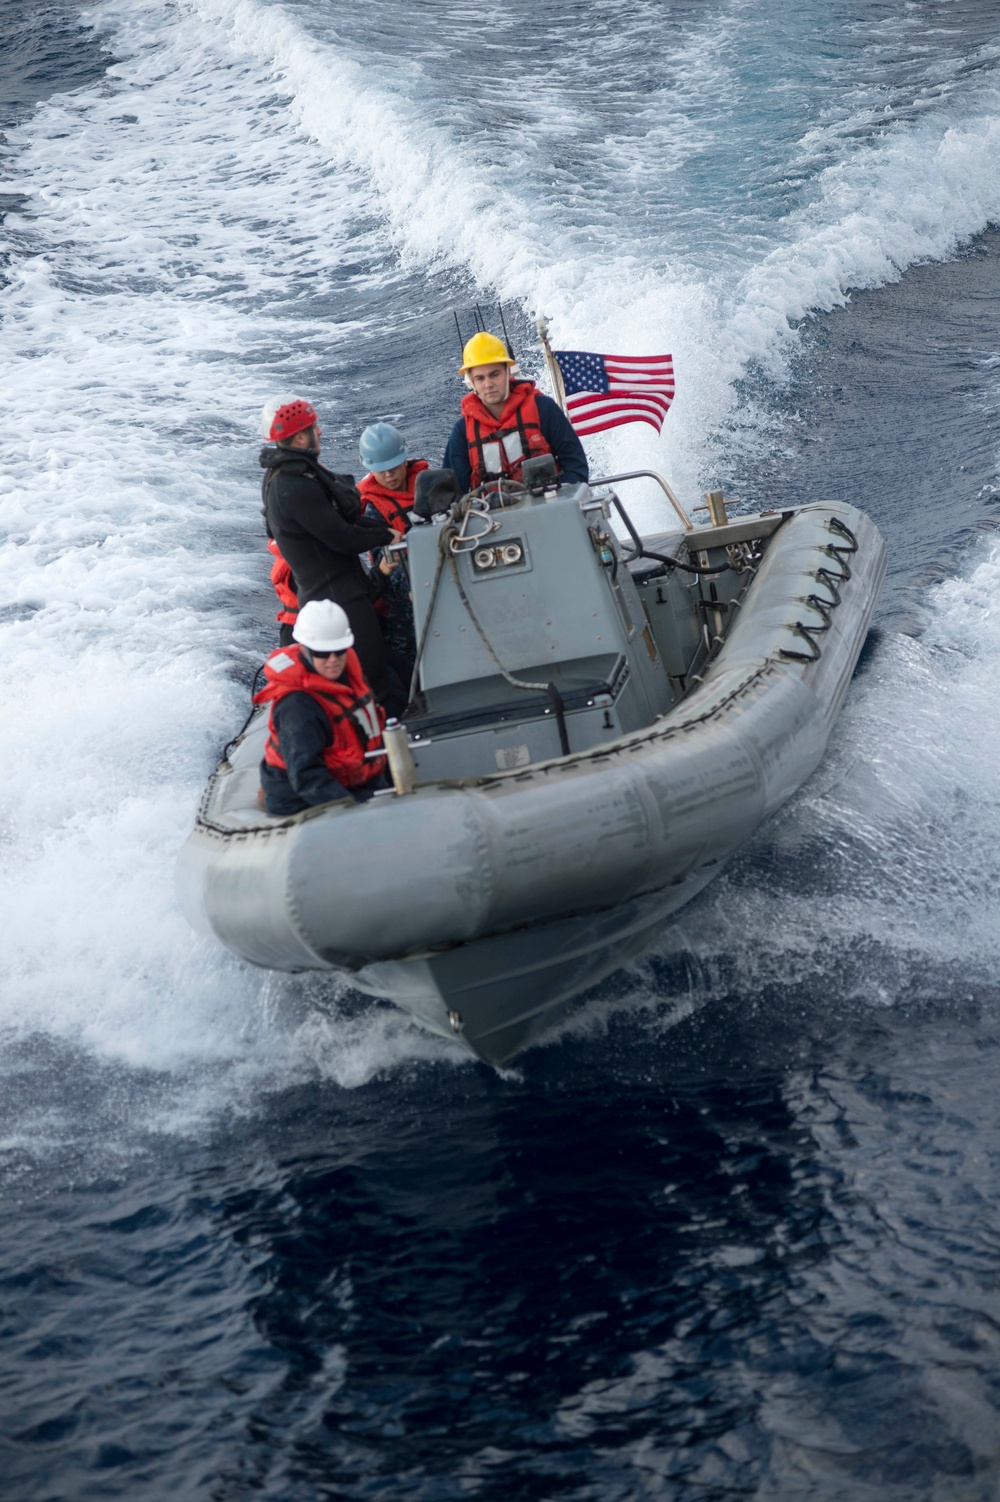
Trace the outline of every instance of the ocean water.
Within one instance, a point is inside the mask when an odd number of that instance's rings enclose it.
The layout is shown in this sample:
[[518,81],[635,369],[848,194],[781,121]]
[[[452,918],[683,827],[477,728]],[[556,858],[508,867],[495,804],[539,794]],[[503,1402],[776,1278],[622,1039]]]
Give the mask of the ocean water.
[[[1000,1120],[1000,699],[1000,37],[994,0],[554,0],[548,7],[251,0],[6,0],[0,18],[0,401],[6,417],[0,472],[0,891],[4,918],[0,962],[0,1497],[11,1502],[370,1498],[630,1502],[634,1499],[993,1502],[1000,1494]],[[675,355],[679,395],[661,436],[633,427],[588,441],[595,468],[659,467],[689,504],[717,484],[747,508],[839,495],[868,509],[887,536],[891,569],[867,649],[823,768],[648,954],[597,990],[558,1035],[499,1076],[334,981],[256,973],[189,932],[173,899],[172,864],[218,750],[244,716],[248,681],[275,637],[256,481],[257,411],[274,391],[301,390],[319,405],[334,467],[355,470],[358,431],[376,417],[400,422],[417,451],[439,458],[459,400],[453,309],[505,300],[525,369],[538,370],[530,321],[544,310],[559,346]],[[639,493],[637,519],[662,523],[656,495]]]

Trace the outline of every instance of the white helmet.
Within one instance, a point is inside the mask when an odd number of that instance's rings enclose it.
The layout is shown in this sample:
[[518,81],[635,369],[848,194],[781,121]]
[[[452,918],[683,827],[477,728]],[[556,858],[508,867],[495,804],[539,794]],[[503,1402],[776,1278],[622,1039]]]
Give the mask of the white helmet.
[[351,647],[354,639],[346,612],[336,603],[326,599],[308,601],[299,611],[293,630],[293,638],[304,646],[319,652],[341,651]]
[[282,407],[305,400],[295,395],[282,395],[270,399],[264,406],[261,413],[260,424],[261,437],[266,441],[271,441],[271,428],[278,410]]

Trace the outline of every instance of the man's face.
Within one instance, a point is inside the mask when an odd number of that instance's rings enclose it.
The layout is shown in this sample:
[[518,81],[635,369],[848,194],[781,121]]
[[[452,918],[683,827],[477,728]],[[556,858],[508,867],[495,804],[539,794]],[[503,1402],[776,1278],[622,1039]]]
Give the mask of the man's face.
[[389,470],[373,471],[374,478],[383,488],[395,491],[403,491],[406,487],[406,477],[407,465],[405,461],[403,463]]
[[289,446],[298,449],[318,452],[321,446],[320,442],[322,430],[318,422],[311,427],[295,434],[289,441]]
[[509,367],[504,364],[474,366],[468,373],[473,388],[487,407],[501,407],[506,400],[509,387]]
[[342,676],[346,665],[347,649],[342,651],[325,654],[321,654],[311,649],[312,658],[315,671],[322,677],[329,681],[336,681]]

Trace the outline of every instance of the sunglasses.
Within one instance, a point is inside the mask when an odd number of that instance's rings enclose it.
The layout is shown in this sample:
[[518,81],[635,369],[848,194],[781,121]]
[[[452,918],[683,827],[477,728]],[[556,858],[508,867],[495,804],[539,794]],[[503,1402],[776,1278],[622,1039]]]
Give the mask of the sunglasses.
[[327,651],[322,651],[310,648],[311,655],[315,659],[325,659],[331,657],[337,657],[346,656],[348,649],[339,649]]

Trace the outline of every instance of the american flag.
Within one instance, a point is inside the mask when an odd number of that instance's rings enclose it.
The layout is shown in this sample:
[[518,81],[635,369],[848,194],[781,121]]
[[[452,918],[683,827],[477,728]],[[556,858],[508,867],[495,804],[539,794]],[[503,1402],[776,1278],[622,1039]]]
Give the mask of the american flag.
[[630,422],[647,422],[660,432],[674,395],[673,356],[617,356],[575,351],[553,351],[563,380],[567,412],[578,434],[584,436]]

